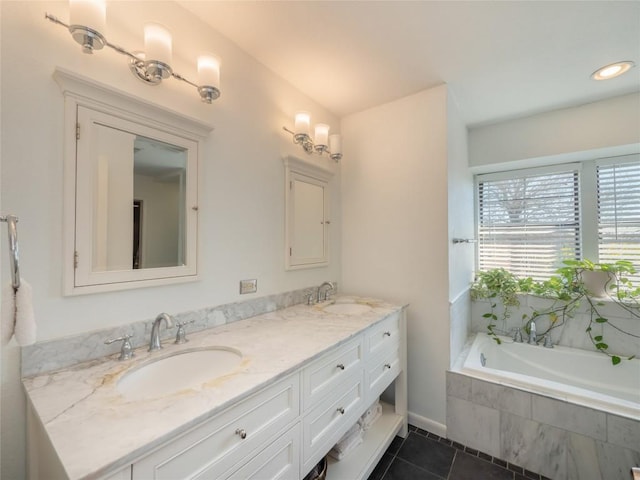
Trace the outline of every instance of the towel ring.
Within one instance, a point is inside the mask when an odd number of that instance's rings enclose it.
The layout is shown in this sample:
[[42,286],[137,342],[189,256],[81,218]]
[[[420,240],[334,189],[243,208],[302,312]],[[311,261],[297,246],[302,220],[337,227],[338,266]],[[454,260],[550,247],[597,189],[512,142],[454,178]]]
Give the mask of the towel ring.
[[8,231],[8,237],[10,252],[10,264],[12,280],[12,285],[15,291],[20,287],[19,256],[19,248],[17,234],[17,227],[18,217],[12,214],[4,216],[0,216],[0,221],[7,223]]

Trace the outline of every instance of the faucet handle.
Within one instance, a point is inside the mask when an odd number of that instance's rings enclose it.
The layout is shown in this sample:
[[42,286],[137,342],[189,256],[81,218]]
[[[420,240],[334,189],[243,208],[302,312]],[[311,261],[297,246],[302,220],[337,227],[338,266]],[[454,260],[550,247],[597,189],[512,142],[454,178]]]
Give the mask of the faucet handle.
[[188,342],[188,340],[186,337],[186,331],[184,327],[188,324],[194,323],[196,321],[194,320],[189,320],[191,321],[180,322],[176,323],[177,330],[176,335],[175,344],[182,344]]
[[331,300],[331,295],[335,293],[335,289],[334,286],[332,286],[325,291],[325,301],[327,301]]
[[106,340],[103,342],[108,345],[118,341],[122,341],[121,349],[120,354],[118,358],[119,361],[131,359],[133,356],[134,358],[133,348],[129,340],[133,336],[129,334],[126,334],[120,337]]

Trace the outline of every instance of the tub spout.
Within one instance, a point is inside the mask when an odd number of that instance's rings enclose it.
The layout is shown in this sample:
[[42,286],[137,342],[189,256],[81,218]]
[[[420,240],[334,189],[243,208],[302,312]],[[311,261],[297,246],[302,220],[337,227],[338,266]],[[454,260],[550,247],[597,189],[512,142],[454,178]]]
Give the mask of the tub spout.
[[530,321],[530,330],[528,343],[532,345],[537,345],[537,340],[536,325],[534,321]]
[[522,333],[520,328],[517,328],[515,331],[513,338],[514,342],[518,343],[522,343],[523,341]]

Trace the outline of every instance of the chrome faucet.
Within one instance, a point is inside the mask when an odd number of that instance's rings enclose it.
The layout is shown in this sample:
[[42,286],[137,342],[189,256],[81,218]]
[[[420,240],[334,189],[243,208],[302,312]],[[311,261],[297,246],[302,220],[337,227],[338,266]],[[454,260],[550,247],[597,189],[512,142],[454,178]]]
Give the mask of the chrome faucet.
[[153,351],[158,350],[162,348],[159,332],[161,322],[164,320],[167,328],[171,328],[173,325],[172,317],[166,313],[160,313],[153,322],[150,339],[149,347],[148,351]]
[[[317,291],[316,300],[318,304],[322,301],[326,301],[328,295],[327,295],[329,291],[333,291],[335,288],[333,283],[326,281],[325,281],[318,287]],[[322,298],[321,295],[322,288],[326,286],[330,288],[324,292],[324,296]]]
[[533,345],[537,345],[537,338],[536,325],[534,321],[530,321],[530,331],[529,336],[528,343]]

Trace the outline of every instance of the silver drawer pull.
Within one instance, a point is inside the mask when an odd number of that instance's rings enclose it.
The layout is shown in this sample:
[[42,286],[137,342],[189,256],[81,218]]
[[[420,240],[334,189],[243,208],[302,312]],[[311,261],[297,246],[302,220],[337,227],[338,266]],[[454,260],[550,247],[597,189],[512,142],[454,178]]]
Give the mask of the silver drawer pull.
[[390,338],[391,334],[389,331],[385,331],[383,334],[383,338],[385,336],[389,336]]
[[385,364],[384,367],[386,369],[390,369],[392,368],[390,364]]
[[345,368],[344,364],[338,364],[336,367],[341,370],[345,370]]
[[245,430],[240,428],[237,428],[235,432],[236,435],[240,436],[241,439],[245,439],[247,436],[247,434]]
[[337,408],[337,411],[342,415],[344,415],[345,411],[346,410],[342,407],[338,407],[340,408]]

